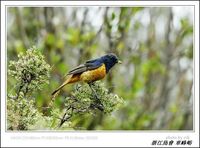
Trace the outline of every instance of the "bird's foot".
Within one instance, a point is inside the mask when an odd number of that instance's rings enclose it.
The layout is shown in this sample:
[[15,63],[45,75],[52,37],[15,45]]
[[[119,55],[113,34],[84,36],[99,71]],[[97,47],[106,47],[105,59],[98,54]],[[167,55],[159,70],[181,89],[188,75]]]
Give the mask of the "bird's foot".
[[77,91],[79,91],[81,87],[81,85],[77,85],[79,84],[75,85],[76,92]]
[[96,92],[92,86],[94,86],[94,83],[88,83],[90,88],[91,88],[91,89],[93,93],[94,98],[96,99],[95,102],[96,102],[95,105],[91,105],[96,108],[97,108],[101,111],[104,111],[104,107],[103,104],[102,104],[100,99]]
[[94,83],[88,83],[89,86],[92,91],[95,98],[95,99],[100,100],[100,99],[97,94],[93,87],[91,86],[94,86]]
[[91,107],[92,108],[96,108],[100,110],[100,111],[104,111],[104,106],[100,103],[94,103],[96,104],[91,104],[90,108]]

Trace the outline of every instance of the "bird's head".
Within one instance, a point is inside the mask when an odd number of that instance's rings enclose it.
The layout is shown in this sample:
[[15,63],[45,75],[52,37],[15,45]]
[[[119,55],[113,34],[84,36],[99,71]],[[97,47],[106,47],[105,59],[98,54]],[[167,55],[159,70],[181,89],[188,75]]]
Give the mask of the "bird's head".
[[106,72],[108,73],[111,68],[117,63],[121,64],[122,63],[116,55],[112,53],[110,53],[102,57],[101,58],[106,67]]

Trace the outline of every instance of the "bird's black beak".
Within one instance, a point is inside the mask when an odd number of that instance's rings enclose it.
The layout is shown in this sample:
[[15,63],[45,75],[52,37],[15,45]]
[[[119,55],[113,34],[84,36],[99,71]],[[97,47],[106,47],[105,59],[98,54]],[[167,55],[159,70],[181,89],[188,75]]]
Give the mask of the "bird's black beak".
[[118,64],[122,64],[122,61],[118,60]]

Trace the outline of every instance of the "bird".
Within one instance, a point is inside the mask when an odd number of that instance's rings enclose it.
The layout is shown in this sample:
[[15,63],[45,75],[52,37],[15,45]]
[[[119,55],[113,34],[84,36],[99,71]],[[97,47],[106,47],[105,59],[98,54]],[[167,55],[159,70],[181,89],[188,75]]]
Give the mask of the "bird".
[[110,53],[96,59],[89,60],[82,64],[76,67],[67,73],[67,78],[57,89],[53,91],[52,95],[53,99],[59,93],[62,88],[69,84],[70,84],[81,81],[86,82],[90,87],[94,93],[95,93],[91,86],[92,86],[95,81],[103,79],[108,73],[113,66],[118,63],[120,64],[122,63],[117,56],[113,53]]

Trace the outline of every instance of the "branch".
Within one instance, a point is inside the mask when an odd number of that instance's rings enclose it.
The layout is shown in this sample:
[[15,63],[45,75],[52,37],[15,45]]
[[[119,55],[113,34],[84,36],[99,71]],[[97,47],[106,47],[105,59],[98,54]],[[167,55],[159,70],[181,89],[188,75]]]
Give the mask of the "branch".
[[[123,99],[119,97],[115,94],[109,93],[109,92],[101,83],[97,82],[94,84],[93,85],[93,91],[86,83],[85,85],[81,85],[75,86],[75,88],[71,95],[71,96],[68,97],[67,96],[65,105],[67,109],[66,110],[62,118],[61,119],[59,126],[60,127],[66,122],[70,120],[73,116],[78,115],[85,113],[93,113],[97,110],[105,114],[108,114],[112,112],[117,109],[123,103]],[[98,97],[95,96],[98,95]]]

